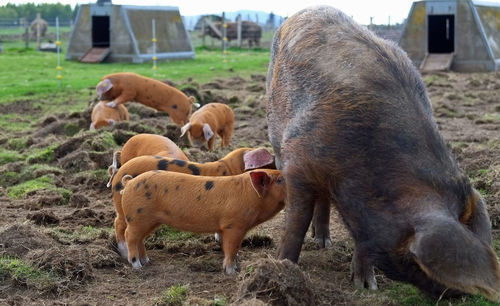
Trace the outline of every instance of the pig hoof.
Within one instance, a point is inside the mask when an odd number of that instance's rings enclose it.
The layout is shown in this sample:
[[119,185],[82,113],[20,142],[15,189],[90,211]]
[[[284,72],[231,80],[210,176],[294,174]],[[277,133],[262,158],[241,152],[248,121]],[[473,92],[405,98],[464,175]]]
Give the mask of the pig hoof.
[[235,263],[231,266],[226,266],[224,269],[226,274],[230,275],[235,274],[237,267],[236,268],[236,263]]
[[134,269],[138,269],[142,267],[142,265],[140,261],[138,260],[136,260],[136,261],[132,263],[132,268]]
[[122,258],[127,259],[128,257],[128,250],[126,242],[118,242],[117,244],[118,250]]
[[219,233],[215,233],[214,236],[215,241],[220,242],[221,242],[221,237]]
[[315,238],[315,241],[317,245],[321,248],[330,248],[334,245],[329,237],[326,238]]
[[146,258],[141,258],[140,261],[143,266],[151,264],[151,262],[148,256],[144,257]]
[[367,275],[354,275],[352,276],[354,283],[355,288],[357,289],[361,289],[378,290],[378,286],[375,278],[373,273],[367,273]]
[[114,108],[116,107],[116,103],[113,101],[106,103],[106,106]]

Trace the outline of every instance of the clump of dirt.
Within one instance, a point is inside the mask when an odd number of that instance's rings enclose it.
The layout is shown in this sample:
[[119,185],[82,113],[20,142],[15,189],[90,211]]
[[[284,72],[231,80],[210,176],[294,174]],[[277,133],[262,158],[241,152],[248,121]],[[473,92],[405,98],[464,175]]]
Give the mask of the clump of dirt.
[[5,256],[22,257],[32,250],[41,249],[47,249],[53,245],[55,241],[40,230],[28,224],[15,224],[3,228],[0,232],[0,256]]
[[49,189],[39,189],[32,191],[28,192],[23,200],[25,209],[30,210],[37,210],[41,209],[45,207],[49,207],[61,205],[65,205],[68,201],[68,199],[64,197],[61,193],[55,190]]
[[242,301],[257,298],[273,305],[314,305],[316,300],[311,281],[298,266],[287,260],[278,260],[268,258],[264,259],[260,259],[246,268],[246,270],[254,270],[245,275],[241,281],[235,297],[236,301]]
[[27,219],[32,220],[35,224],[45,226],[58,224],[60,220],[59,219],[52,211],[51,211],[42,210],[35,213],[27,215]]
[[90,199],[83,193],[74,193],[70,198],[69,202],[69,206],[72,207],[77,208],[81,208],[88,207],[90,203]]
[[39,249],[31,252],[25,258],[32,264],[47,272],[54,273],[64,278],[64,282],[67,287],[74,288],[86,283],[94,279],[94,270],[90,261],[91,255],[87,249],[76,246],[63,247],[59,246],[55,246],[44,250]]

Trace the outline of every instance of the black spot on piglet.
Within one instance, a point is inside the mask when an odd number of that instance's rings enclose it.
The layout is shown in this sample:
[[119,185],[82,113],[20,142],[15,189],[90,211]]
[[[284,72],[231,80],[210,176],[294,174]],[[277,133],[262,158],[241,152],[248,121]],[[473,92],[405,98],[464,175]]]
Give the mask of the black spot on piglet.
[[214,182],[212,181],[207,181],[205,185],[205,189],[208,190],[212,189],[214,185]]
[[157,168],[160,170],[167,170],[168,164],[167,165],[167,160],[163,159],[159,161],[158,164]]
[[199,175],[200,173],[200,171],[198,167],[194,165],[190,164],[189,166],[188,164],[188,169],[192,171],[193,175]]

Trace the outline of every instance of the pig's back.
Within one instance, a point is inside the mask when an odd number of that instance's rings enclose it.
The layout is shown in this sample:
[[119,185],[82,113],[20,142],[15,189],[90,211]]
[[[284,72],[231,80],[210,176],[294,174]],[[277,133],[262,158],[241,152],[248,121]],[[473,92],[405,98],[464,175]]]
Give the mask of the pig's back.
[[363,182],[375,177],[385,183],[394,178],[394,173],[420,175],[419,171],[427,167],[435,169],[438,163],[442,168],[436,171],[456,171],[455,166],[438,131],[432,115],[432,110],[420,75],[404,52],[392,43],[381,39],[342,13],[328,6],[312,9],[307,9],[289,18],[276,33],[273,42],[267,84],[269,99],[267,109],[269,136],[274,148],[281,148],[282,167],[290,164],[309,168],[305,171],[315,171],[317,179],[340,176]]

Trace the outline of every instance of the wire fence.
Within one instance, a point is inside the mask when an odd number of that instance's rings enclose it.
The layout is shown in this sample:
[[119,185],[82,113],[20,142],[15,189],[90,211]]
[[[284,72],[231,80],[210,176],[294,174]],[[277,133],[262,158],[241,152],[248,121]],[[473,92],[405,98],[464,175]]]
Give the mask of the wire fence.
[[[9,43],[26,42],[26,34],[28,34],[29,42],[37,41],[36,32],[30,30],[30,25],[35,20],[27,20],[24,18],[0,18],[0,42],[5,43]],[[40,37],[41,41],[56,41],[56,18],[52,19],[44,19],[47,23],[47,28],[43,35]],[[60,18],[59,23],[61,39],[65,40],[69,39],[73,23],[72,19],[61,20]]]

